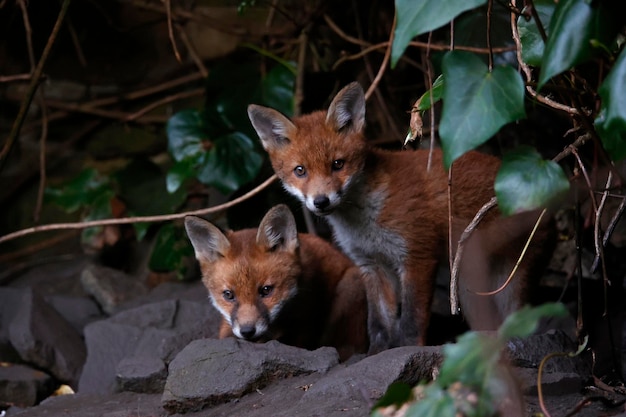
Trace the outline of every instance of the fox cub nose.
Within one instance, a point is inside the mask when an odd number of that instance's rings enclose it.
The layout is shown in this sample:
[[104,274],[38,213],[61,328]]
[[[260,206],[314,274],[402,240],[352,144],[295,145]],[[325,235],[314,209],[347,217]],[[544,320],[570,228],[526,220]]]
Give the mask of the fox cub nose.
[[240,332],[242,337],[246,339],[250,339],[254,337],[256,332],[255,326],[253,325],[246,325],[240,327]]
[[330,201],[328,197],[324,195],[319,195],[314,198],[313,203],[316,208],[321,209],[327,208],[330,204]]

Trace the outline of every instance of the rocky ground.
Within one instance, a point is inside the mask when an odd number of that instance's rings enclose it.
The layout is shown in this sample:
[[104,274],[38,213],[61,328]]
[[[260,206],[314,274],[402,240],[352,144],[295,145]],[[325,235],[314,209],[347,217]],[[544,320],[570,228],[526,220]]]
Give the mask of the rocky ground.
[[[117,270],[96,265],[86,256],[30,268],[4,281],[0,296],[0,415],[28,417],[49,416],[105,417],[208,416],[368,416],[372,406],[392,382],[401,381],[411,384],[431,378],[442,359],[440,346],[395,348],[369,357],[355,357],[345,363],[339,363],[336,351],[332,347],[308,351],[276,343],[253,344],[232,339],[215,340],[219,318],[207,299],[206,291],[200,282],[167,282],[150,289],[138,279]],[[542,386],[546,405],[553,416],[625,415],[622,396],[588,387],[591,373],[588,357],[551,359],[543,374]],[[537,389],[537,366],[546,354],[577,349],[565,331],[554,330],[510,343],[507,353],[525,399],[527,416],[540,411]],[[71,387],[75,394],[52,395],[62,382]]]

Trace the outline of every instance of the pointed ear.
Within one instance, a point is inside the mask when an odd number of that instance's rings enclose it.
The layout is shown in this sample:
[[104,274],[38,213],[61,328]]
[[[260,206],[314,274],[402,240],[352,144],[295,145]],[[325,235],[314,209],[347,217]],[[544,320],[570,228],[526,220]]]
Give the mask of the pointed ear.
[[285,204],[281,204],[270,209],[261,222],[257,234],[257,244],[266,248],[271,251],[280,250],[295,253],[299,246],[299,240],[295,220],[289,208]]
[[226,236],[215,226],[209,222],[199,217],[193,216],[186,216],[184,221],[187,234],[194,248],[196,259],[200,261],[204,261],[213,262],[226,255],[230,249],[230,243]]
[[356,81],[345,86],[334,98],[329,107],[327,114],[326,123],[332,127],[337,131],[348,131],[358,133],[363,130],[365,122],[365,96],[362,88]]
[[248,115],[251,122],[259,137],[264,148],[268,151],[278,148],[289,143],[289,137],[292,137],[296,129],[295,125],[285,116],[279,112],[270,108],[252,104],[248,106]]

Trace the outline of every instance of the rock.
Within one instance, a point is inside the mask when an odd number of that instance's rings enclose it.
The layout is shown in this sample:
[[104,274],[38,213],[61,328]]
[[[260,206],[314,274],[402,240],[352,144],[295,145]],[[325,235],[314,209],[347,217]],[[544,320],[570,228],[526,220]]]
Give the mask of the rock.
[[[552,353],[563,352],[574,352],[578,349],[577,345],[562,332],[557,330],[552,330],[547,332],[530,336],[524,339],[514,338],[508,342],[505,354],[513,366],[524,368],[538,368],[540,363],[544,357]],[[545,365],[544,372],[549,373],[553,372],[574,373],[585,375],[589,374],[589,370],[587,364],[580,356],[572,358],[564,356],[551,358]]]
[[82,271],[81,278],[81,282],[86,292],[94,297],[100,305],[104,312],[110,315],[114,313],[117,306],[136,297],[147,293],[149,288],[134,277],[130,276],[119,270],[111,268],[91,264]]
[[[142,356],[159,359],[167,364],[182,349],[192,340],[205,337],[215,337],[217,333],[217,312],[206,303],[197,303],[188,301],[171,300],[150,304],[121,312],[108,319],[95,322],[85,326],[85,339],[88,355],[79,383],[79,392],[89,392],[112,393],[118,389],[116,378],[116,370],[122,359]],[[134,388],[144,393],[144,389]]]
[[39,367],[47,370],[58,379],[71,385],[76,384],[86,357],[85,346],[80,335],[56,310],[46,303],[44,299],[32,290],[24,290],[20,299],[19,304],[14,316],[9,325],[9,334],[11,344],[19,354],[23,361],[35,364]]
[[[543,395],[561,395],[579,393],[583,385],[583,381],[580,375],[576,373],[552,372],[542,372],[541,385]],[[514,372],[522,390],[525,395],[538,395],[538,386],[537,381],[538,370],[527,368],[514,368]]]
[[46,297],[46,301],[60,313],[74,328],[78,333],[82,334],[85,326],[90,323],[105,318],[96,302],[87,297],[82,297],[55,295]]
[[0,288],[0,357],[3,361],[14,362],[20,362],[21,360],[18,353],[13,346],[10,341],[9,327],[18,309],[20,300],[27,290],[8,288]]
[[162,393],[164,388],[167,376],[167,368],[164,361],[157,357],[142,355],[143,356],[128,357],[124,358],[118,363],[116,371],[116,379],[119,391],[130,391],[142,393]]
[[4,363],[0,368],[0,403],[12,404],[19,407],[30,407],[37,404],[40,400],[51,394],[54,389],[55,385],[53,378],[48,374],[24,365]]
[[203,339],[194,341],[184,348],[170,364],[168,377],[162,399],[163,407],[171,413],[182,413],[199,410],[205,407],[237,398],[256,389],[262,389],[274,380],[296,375],[318,372],[324,373],[337,364],[339,359],[337,351],[333,348],[325,347],[312,351],[284,345],[276,341],[257,344],[231,338],[218,340],[214,339]]

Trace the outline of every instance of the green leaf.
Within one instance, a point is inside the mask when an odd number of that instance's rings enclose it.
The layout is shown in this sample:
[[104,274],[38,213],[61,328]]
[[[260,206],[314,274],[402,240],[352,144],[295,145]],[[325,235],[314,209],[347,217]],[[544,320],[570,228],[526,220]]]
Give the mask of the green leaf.
[[123,169],[116,173],[114,176],[119,187],[119,196],[126,204],[130,215],[148,216],[171,213],[175,212],[184,202],[186,198],[185,190],[181,189],[174,193],[165,193],[166,177],[161,168],[148,159],[144,158],[136,158]]
[[109,199],[113,194],[112,187],[108,178],[101,176],[95,169],[91,168],[83,171],[76,177],[61,187],[50,187],[45,190],[46,198],[69,213],[74,212],[79,209],[92,206],[97,199],[103,195]]
[[196,177],[196,170],[197,164],[196,160],[200,159],[201,155],[195,158],[190,158],[180,161],[176,161],[170,168],[167,173],[166,180],[166,188],[169,193],[174,193],[181,189],[182,185],[188,180]]
[[496,67],[491,73],[481,59],[471,53],[460,51],[453,51],[446,54],[443,59],[443,76],[445,80],[443,91],[443,107],[439,133],[441,138],[445,165],[448,169],[453,161],[468,151],[484,143],[506,124],[525,117],[524,100],[524,84],[516,70],[508,66]]
[[[545,45],[545,43],[540,33],[534,18],[532,16],[528,21],[523,15],[518,18],[517,22],[522,48],[522,58],[525,63],[532,66],[540,66],[542,61]],[[541,23],[547,35],[551,32],[549,25],[556,6],[554,0],[535,0],[533,4],[538,15]]]
[[174,114],[167,122],[166,130],[168,139],[168,149],[170,153],[176,161],[181,161],[187,158],[196,156],[205,150],[202,141],[208,139],[205,123],[200,112],[192,109],[187,109]]
[[[105,219],[112,217],[111,200],[115,197],[114,193],[111,189],[107,189],[94,196],[93,200],[90,201],[88,206],[86,205],[88,212],[84,219],[86,221]],[[102,226],[86,228],[81,232],[81,242],[91,242],[95,236],[101,232],[103,228]]]
[[405,403],[413,400],[412,387],[406,383],[400,382],[393,382],[387,389],[385,393],[376,403],[373,408],[388,407],[386,406],[395,405],[400,406]]
[[459,337],[456,343],[444,345],[444,360],[441,367],[439,378],[439,384],[446,387],[457,381],[461,382],[470,386],[476,386],[477,381],[484,381],[490,370],[500,357],[500,348],[498,340],[487,334],[476,332],[467,332]]
[[159,229],[155,239],[155,244],[149,262],[149,268],[154,271],[160,272],[173,271],[178,271],[181,276],[184,272],[184,258],[193,255],[193,250],[186,236],[182,227],[179,227],[172,223],[167,223]]
[[397,22],[392,46],[391,61],[392,69],[404,52],[410,41],[416,36],[436,29],[448,23],[457,16],[463,12],[484,4],[487,0],[444,1],[438,0],[395,0]]
[[202,165],[198,173],[198,178],[202,183],[216,187],[220,192],[227,194],[238,189],[241,186],[252,180],[259,172],[263,159],[260,153],[255,150],[253,141],[247,136],[239,132],[235,132],[219,138],[215,140],[214,145],[205,155],[202,161]]
[[610,72],[602,84],[599,89],[599,94],[602,100],[600,115],[595,121],[595,126],[598,133],[606,150],[614,161],[620,161],[626,157],[626,54],[626,50],[622,50],[618,58]]
[[596,52],[594,45],[605,45],[613,40],[617,34],[619,27],[617,20],[621,13],[615,6],[613,11],[608,6],[609,2],[602,1],[594,2],[587,0],[560,0],[550,23],[551,33],[548,39],[542,61],[538,85],[539,89],[550,79],[556,75],[590,59]]
[[548,303],[535,307],[526,306],[508,316],[498,331],[498,338],[504,343],[514,337],[522,338],[530,336],[536,329],[541,318],[546,317],[565,317],[568,313],[566,307],[560,303]]
[[545,206],[553,200],[569,190],[569,182],[561,167],[555,161],[544,160],[536,150],[527,146],[523,146],[505,155],[497,175],[494,187],[500,210],[504,215],[510,215],[518,212],[540,208]]
[[433,84],[432,88],[427,91],[421,96],[419,100],[418,111],[423,111],[427,110],[431,108],[431,91],[432,89],[433,103],[435,103],[442,99],[444,84],[444,80],[442,75],[439,75]]
[[288,116],[293,115],[294,103],[294,99],[295,77],[292,71],[283,66],[275,66],[262,81],[260,86],[261,92],[261,102],[265,105],[275,109]]
[[405,417],[453,417],[457,416],[457,410],[453,399],[449,393],[436,384],[429,384],[424,391],[424,397],[407,409]]

